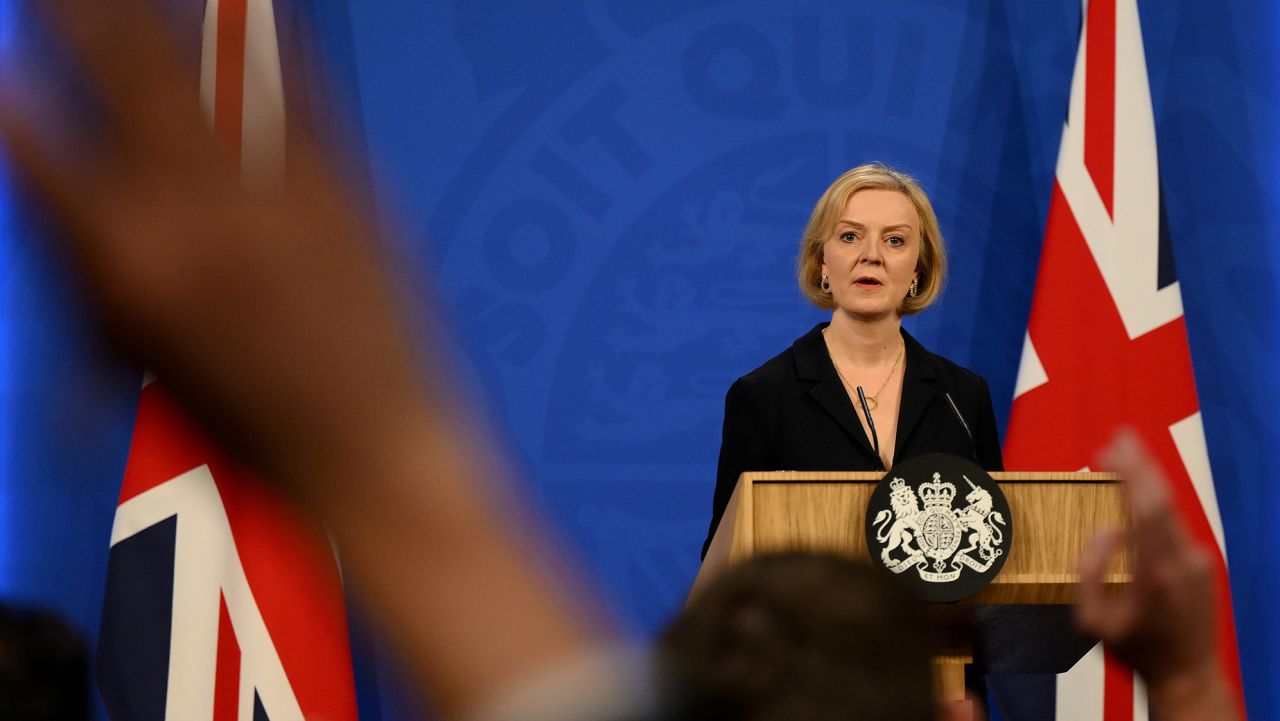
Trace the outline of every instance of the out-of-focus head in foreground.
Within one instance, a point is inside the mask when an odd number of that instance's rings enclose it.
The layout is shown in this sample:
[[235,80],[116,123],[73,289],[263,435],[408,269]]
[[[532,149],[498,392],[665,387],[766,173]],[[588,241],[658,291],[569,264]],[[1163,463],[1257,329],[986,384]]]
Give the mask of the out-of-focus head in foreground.
[[888,577],[866,565],[835,555],[790,553],[754,558],[725,572],[692,600],[661,637],[658,657],[675,675],[675,684],[703,718],[749,721],[813,721],[838,719],[924,721],[936,718],[930,656],[931,634],[922,606]]
[[22,609],[0,605],[0,717],[9,721],[86,721],[89,717],[88,655],[85,640],[67,624],[52,613]]

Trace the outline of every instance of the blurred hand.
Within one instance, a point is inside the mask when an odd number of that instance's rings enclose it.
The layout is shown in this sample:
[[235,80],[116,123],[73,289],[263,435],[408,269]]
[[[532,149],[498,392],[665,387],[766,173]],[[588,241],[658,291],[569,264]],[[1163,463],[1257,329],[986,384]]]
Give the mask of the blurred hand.
[[986,721],[987,717],[984,710],[984,702],[980,700],[972,693],[968,692],[964,700],[945,702],[939,702],[938,721]]
[[36,3],[51,31],[73,57],[107,122],[89,132],[77,132],[86,122],[71,105],[36,102],[42,89],[26,78],[6,78],[0,103],[0,128],[17,176],[46,204],[66,241],[65,245],[113,339],[150,366],[234,451],[270,471],[281,471],[278,455],[297,453],[299,441],[320,458],[354,449],[349,428],[366,424],[391,432],[423,394],[375,246],[373,225],[357,211],[349,188],[325,165],[321,151],[298,122],[287,127],[287,173],[282,186],[266,193],[243,188],[236,165],[213,135],[199,108],[196,77],[183,64],[159,19],[139,0],[104,2],[49,0]]
[[[1172,506],[1166,480],[1158,465],[1131,431],[1120,432],[1100,457],[1100,466],[1118,472],[1128,500],[1129,528],[1100,535],[1082,557],[1076,613],[1080,628],[1102,640],[1111,651],[1140,673],[1147,685],[1150,704],[1162,719],[1234,719],[1240,716],[1218,664],[1214,637],[1215,621],[1211,556],[1191,539]],[[1133,582],[1116,591],[1105,590],[1102,579],[1111,559],[1122,543],[1132,549]]]
[[196,77],[181,62],[165,27],[143,0],[45,0],[36,2],[51,33],[70,52],[105,120],[84,133],[83,101],[40,102],[42,86],[26,77],[6,77],[0,93],[0,134],[19,181],[47,208],[111,338],[152,369],[225,448],[257,468],[330,529],[341,550],[345,574],[365,596],[385,632],[396,642],[436,705],[449,715],[465,712],[567,658],[580,657],[611,637],[582,588],[548,572],[556,558],[535,532],[499,510],[492,492],[503,475],[502,452],[469,421],[467,412],[443,398],[452,378],[441,355],[420,364],[393,291],[395,279],[376,245],[374,223],[357,210],[352,188],[327,166],[322,150],[297,122],[286,128],[286,172],[280,187],[267,191],[245,190],[233,161],[211,133],[199,109]]

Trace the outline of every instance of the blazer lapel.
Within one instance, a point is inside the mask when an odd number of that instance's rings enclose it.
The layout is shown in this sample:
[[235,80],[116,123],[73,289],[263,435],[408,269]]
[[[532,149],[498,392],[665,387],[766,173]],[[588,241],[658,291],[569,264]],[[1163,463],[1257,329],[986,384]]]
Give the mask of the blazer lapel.
[[824,410],[856,444],[864,450],[869,458],[875,458],[869,439],[863,430],[851,399],[837,373],[828,353],[821,331],[828,325],[823,322],[793,343],[793,352],[796,362],[797,377],[802,380],[816,381],[809,393]]
[[937,374],[932,357],[913,337],[904,330],[902,332],[906,350],[906,365],[898,421],[894,458],[901,458],[899,453],[937,392]]

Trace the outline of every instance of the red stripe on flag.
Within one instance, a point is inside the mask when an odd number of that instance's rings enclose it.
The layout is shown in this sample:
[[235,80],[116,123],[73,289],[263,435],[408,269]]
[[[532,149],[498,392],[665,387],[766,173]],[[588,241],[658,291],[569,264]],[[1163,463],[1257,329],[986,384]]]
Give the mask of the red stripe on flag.
[[1105,443],[1120,424],[1138,425],[1147,437],[1168,436],[1168,427],[1198,411],[1184,322],[1181,317],[1131,341],[1107,287],[1059,186],[1055,184],[1028,331],[1049,381],[1020,395],[1014,402],[1005,447],[1006,463],[1011,470],[1076,470],[1093,462],[1092,454]]
[[225,597],[220,596],[214,693],[212,721],[237,721],[239,701],[241,653],[230,619]]
[[1134,673],[1128,666],[1114,657],[1109,651],[1104,651],[1104,687],[1103,720],[1108,721],[1134,721]]
[[1116,47],[1116,0],[1091,0],[1088,5],[1085,77],[1084,162],[1109,216],[1113,217],[1115,137]]
[[267,484],[225,461],[214,461],[210,465],[223,502],[245,575],[304,718],[351,719],[358,718],[342,585],[332,553],[322,533],[301,520],[296,512]]
[[243,119],[243,97],[247,0],[219,0],[217,16],[217,37],[215,81],[214,126],[215,134],[223,140],[238,160],[240,154]]
[[205,463],[207,459],[215,455],[215,450],[158,382],[152,382],[142,390],[120,496],[122,503]]

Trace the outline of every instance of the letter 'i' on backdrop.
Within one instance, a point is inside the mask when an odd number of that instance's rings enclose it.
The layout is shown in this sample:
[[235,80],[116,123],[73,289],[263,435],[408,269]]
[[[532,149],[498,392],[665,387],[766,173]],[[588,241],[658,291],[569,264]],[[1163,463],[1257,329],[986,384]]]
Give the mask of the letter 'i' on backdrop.
[[[1010,470],[1077,470],[1085,468],[1119,425],[1134,426],[1152,448],[1171,479],[1177,509],[1193,535],[1204,547],[1218,549],[1216,571],[1219,660],[1243,701],[1222,527],[1209,463],[1183,315],[1181,295],[1163,215],[1154,121],[1136,0],[1090,0],[1083,23],[1035,291],[1006,440],[1005,461]],[[1086,721],[1146,721],[1146,696],[1132,672],[1099,646],[1056,680],[1056,718]]]
[[[224,721],[328,719],[332,721],[356,721],[357,714],[344,600],[336,560],[324,536],[304,523],[259,479],[224,456],[177,407],[161,381],[147,376],[143,386],[113,530],[96,670],[108,714],[114,719],[208,719]],[[209,0],[205,7],[200,82],[201,104],[217,135],[239,163],[244,183],[267,186],[279,179],[284,159],[285,107],[275,13],[271,0]]]

